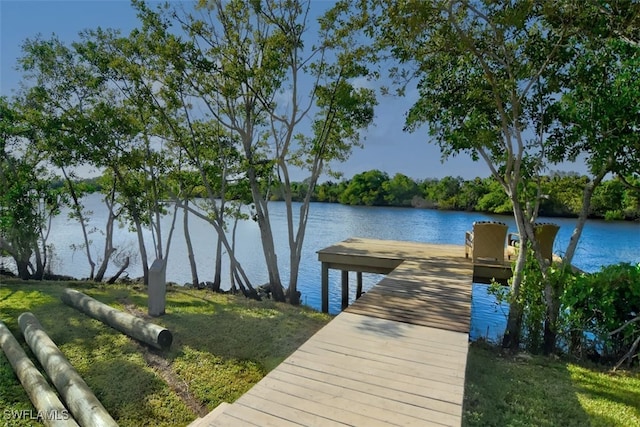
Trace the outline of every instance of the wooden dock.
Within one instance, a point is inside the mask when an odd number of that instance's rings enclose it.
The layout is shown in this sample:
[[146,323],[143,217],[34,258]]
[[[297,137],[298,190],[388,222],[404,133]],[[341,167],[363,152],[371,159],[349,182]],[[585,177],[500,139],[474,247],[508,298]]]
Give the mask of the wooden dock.
[[328,276],[330,268],[342,270],[342,295],[348,295],[348,271],[356,271],[361,286],[361,272],[388,273],[385,278],[343,311],[233,404],[223,404],[204,418],[194,421],[193,426],[453,426],[461,425],[470,317],[471,293],[474,265],[465,257],[463,246],[426,244],[353,238],[319,251],[318,256],[322,263],[323,310],[328,309]]

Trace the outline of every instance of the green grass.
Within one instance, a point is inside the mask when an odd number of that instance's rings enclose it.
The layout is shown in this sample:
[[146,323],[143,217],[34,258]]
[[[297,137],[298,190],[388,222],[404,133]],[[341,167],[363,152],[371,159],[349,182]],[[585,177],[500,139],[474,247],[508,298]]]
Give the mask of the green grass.
[[503,356],[497,349],[474,343],[470,348],[466,376],[463,426],[596,426],[619,427],[640,426],[640,371],[627,372],[621,371],[613,373],[602,367],[592,366],[582,366],[565,361],[539,356]]
[[[172,347],[164,352],[152,351],[113,329],[63,304],[59,297],[65,287],[72,287],[116,308],[123,309],[123,301],[134,304],[138,310],[146,312],[147,298],[142,288],[99,284],[14,282],[0,284],[0,317],[29,354],[16,320],[22,312],[31,311],[37,316],[48,334],[83,378],[113,418],[122,426],[184,426],[196,418],[197,407],[207,411],[212,410],[222,401],[233,402],[328,321],[330,317],[308,309],[270,302],[258,302],[235,296],[210,293],[206,291],[169,288],[165,315],[153,320],[173,333]],[[0,409],[29,410],[34,409],[4,354],[0,350]],[[29,426],[34,420],[6,420],[8,426]],[[166,363],[159,367],[145,359],[145,352]],[[184,398],[185,389],[190,397]]]
[[[48,282],[5,282],[0,284],[0,317],[30,354],[17,324],[17,318],[23,311],[31,311],[36,315],[49,335],[84,379],[114,419],[122,426],[183,426],[195,419],[198,410],[212,410],[222,401],[233,402],[331,318],[308,309],[270,302],[257,302],[240,297],[170,287],[167,297],[167,314],[153,321],[172,330],[174,340],[170,349],[163,352],[153,351],[105,325],[63,304],[59,297],[65,287],[70,286],[121,310],[125,302],[146,313],[147,298],[141,286],[132,286]],[[502,355],[497,349],[474,343],[470,348],[466,378],[463,426],[640,426],[640,371],[611,373],[601,368],[536,356],[515,357]],[[0,351],[0,417],[5,409],[18,411],[34,409],[3,353]],[[26,426],[34,424],[32,420],[3,420],[7,426]]]

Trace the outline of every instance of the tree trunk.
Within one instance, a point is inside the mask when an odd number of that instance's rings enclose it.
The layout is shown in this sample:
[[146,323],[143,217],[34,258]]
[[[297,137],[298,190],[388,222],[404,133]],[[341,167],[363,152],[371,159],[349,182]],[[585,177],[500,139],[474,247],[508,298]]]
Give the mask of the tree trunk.
[[290,304],[295,305],[299,305],[301,302],[301,293],[297,289],[297,281],[299,273],[300,257],[296,254],[292,252],[290,259],[290,271],[289,286],[287,290],[287,295]]
[[28,280],[31,278],[31,274],[29,270],[29,261],[24,261],[20,259],[15,259],[18,275],[22,280]]
[[116,274],[107,281],[108,284],[114,284],[120,276],[128,267],[130,263],[130,257],[127,256],[122,266],[116,273]]
[[[268,275],[273,299],[279,302],[285,302],[286,300],[279,272],[277,257],[270,221],[268,214],[267,202],[263,200],[258,200],[259,203],[256,203],[257,215],[257,219],[260,231],[263,250],[267,267]],[[260,197],[258,193],[258,198]]]
[[232,276],[238,281],[238,285],[248,288],[247,296],[257,297],[257,293],[253,287],[248,277],[235,257],[235,226],[233,235],[234,241],[234,246],[230,245],[224,231],[217,223],[206,216],[190,208],[190,212],[213,225],[230,259]]
[[[598,186],[606,174],[607,173],[603,171],[595,177],[591,183],[587,183],[583,191],[583,197],[581,210],[579,214],[578,219],[563,258],[563,265],[566,267],[570,267],[580,238],[589,213],[589,211],[591,204],[591,200],[596,187]],[[608,168],[603,168],[604,170],[608,170]]]
[[505,333],[503,338],[502,347],[514,350],[518,350],[520,344],[523,312],[523,307],[520,302],[520,291],[522,284],[524,271],[526,266],[527,250],[529,240],[529,236],[522,207],[517,198],[517,183],[514,188],[508,189],[513,205],[514,218],[516,222],[518,232],[520,235],[520,247],[513,272],[511,283],[510,306]]
[[189,200],[185,198],[184,202],[183,215],[183,229],[188,256],[192,280],[192,286],[196,289],[199,285],[199,281],[193,248],[189,230],[189,212],[188,208]]
[[555,349],[557,340],[556,319],[550,319],[553,314],[547,307],[547,312],[544,325],[543,353],[545,355],[549,355],[553,353]]
[[86,226],[86,222],[78,196],[73,182],[68,175],[64,166],[60,168],[67,183],[68,188],[73,201],[73,205],[72,208],[81,226],[87,259],[90,266],[90,272],[89,279],[93,280],[96,265],[92,258],[90,245]]
[[96,282],[101,282],[103,280],[110,261],[111,257],[116,250],[113,246],[113,238],[114,224],[116,216],[113,211],[113,198],[114,194],[112,192],[111,201],[105,203],[107,206],[109,211],[107,221],[105,225],[105,239],[103,259],[96,273],[95,278]]
[[219,292],[221,287],[221,280],[222,258],[222,243],[219,237],[216,243],[216,249],[215,268],[213,282],[213,289],[212,287],[213,292]]
[[[268,210],[268,202],[264,199],[260,189],[260,184],[258,181],[254,166],[249,166],[247,171],[253,200],[255,205],[256,213],[256,218],[260,231],[262,246],[266,264],[273,299],[279,302],[285,302],[286,299],[279,272],[278,264]],[[252,148],[250,147],[245,151],[250,164],[253,160],[251,153]]]
[[521,335],[523,311],[523,308],[519,301],[520,289],[522,283],[524,267],[526,262],[526,250],[519,250],[518,256],[512,278],[511,288],[510,305],[506,328],[502,343],[502,347],[508,349],[515,350],[519,348]]
[[143,281],[145,286],[149,285],[148,284],[149,271],[148,258],[143,234],[142,233],[142,225],[139,218],[136,216],[134,219],[138,241],[141,258],[141,262],[143,270]]
[[[222,242],[219,236],[217,243],[216,244],[216,251],[215,266],[212,291],[219,292],[221,287],[222,257]],[[216,219],[220,230],[224,230],[225,221],[226,221],[225,209],[226,201],[224,192],[226,187],[225,180],[222,181],[221,196],[218,211],[218,215]],[[232,243],[232,250],[235,251],[235,232],[238,222],[239,208],[234,221]],[[223,176],[226,176],[226,169],[225,167]]]
[[35,247],[34,254],[36,265],[35,269],[32,274],[31,277],[36,280],[42,280],[44,277],[45,268],[40,249],[36,241],[34,244]]

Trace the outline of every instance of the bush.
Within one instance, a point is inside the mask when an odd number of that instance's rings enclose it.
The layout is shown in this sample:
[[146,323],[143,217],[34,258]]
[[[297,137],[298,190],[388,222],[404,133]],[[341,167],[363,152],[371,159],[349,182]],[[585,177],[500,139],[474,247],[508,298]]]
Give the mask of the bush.
[[[529,247],[521,284],[518,302],[522,308],[522,328],[520,342],[525,349],[532,353],[541,353],[544,349],[545,322],[547,319],[547,303],[545,299],[545,284],[542,272],[533,252]],[[560,294],[565,283],[572,280],[571,273],[554,265],[547,268],[547,279],[552,288],[555,295]],[[511,286],[505,287],[494,281],[489,289],[490,293],[494,295],[499,303],[511,300]],[[552,325],[556,330],[558,325]],[[509,282],[510,286],[513,278]]]
[[619,210],[610,210],[605,212],[605,217],[604,215],[605,220],[609,221],[624,220],[625,216],[623,211],[618,209]]
[[620,328],[626,323],[640,315],[640,265],[621,263],[604,267],[597,273],[579,275],[575,281],[568,283],[562,297],[563,313],[565,317],[565,329],[568,333],[571,351],[580,356],[586,355],[604,362],[612,362],[624,356],[640,334],[640,322],[630,323],[618,333],[611,335],[612,332]]

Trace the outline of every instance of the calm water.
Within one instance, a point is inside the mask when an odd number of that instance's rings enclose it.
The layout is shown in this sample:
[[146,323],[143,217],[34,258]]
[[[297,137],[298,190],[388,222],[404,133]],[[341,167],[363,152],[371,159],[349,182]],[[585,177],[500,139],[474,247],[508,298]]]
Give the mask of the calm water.
[[[311,207],[304,247],[298,285],[304,303],[316,309],[320,308],[320,264],[315,251],[350,237],[362,237],[448,244],[464,244],[464,231],[469,230],[473,221],[493,219],[508,223],[512,232],[516,229],[511,217],[462,212],[447,212],[406,208],[354,207],[332,204],[314,203]],[[574,261],[576,266],[586,271],[597,271],[600,266],[620,262],[640,263],[640,223],[589,221],[585,227]],[[50,241],[55,247],[53,265],[54,273],[86,278],[89,271],[84,253],[71,247],[82,243],[82,235],[78,224],[67,219],[65,214],[54,220]],[[239,223],[237,234],[238,258],[255,286],[266,283],[267,277],[257,224],[251,220]],[[505,309],[496,305],[491,297],[486,295],[486,286],[478,284],[473,289],[471,337],[494,337],[503,331]],[[200,281],[212,280],[216,238],[212,227],[195,217],[190,215],[190,225]],[[167,280],[181,284],[190,282],[191,278],[182,230],[182,216],[179,211],[168,260]],[[270,206],[281,272],[284,284],[288,275],[287,237],[284,203],[274,202]],[[567,245],[575,224],[574,219],[551,219],[561,226],[554,248],[555,253],[562,254]],[[124,228],[116,229],[115,247],[137,254],[137,242],[134,234]],[[330,274],[330,311],[335,314],[340,308],[340,273],[332,270]],[[88,197],[87,207],[95,213],[91,225],[103,229],[106,216],[98,194]],[[133,259],[127,272],[131,278],[142,276],[139,259]],[[90,234],[98,255],[102,252],[103,236],[97,231]],[[368,289],[380,280],[380,275],[364,274],[364,289]],[[163,233],[167,236],[170,220],[166,218]],[[147,245],[151,258],[152,240],[147,235]],[[108,275],[116,271],[117,267],[111,265]],[[355,293],[355,286],[351,286],[352,300]]]

